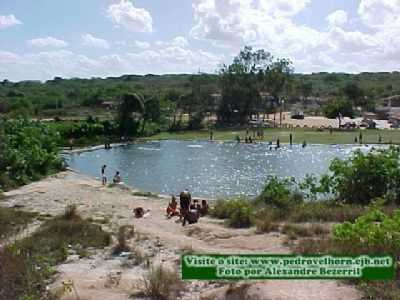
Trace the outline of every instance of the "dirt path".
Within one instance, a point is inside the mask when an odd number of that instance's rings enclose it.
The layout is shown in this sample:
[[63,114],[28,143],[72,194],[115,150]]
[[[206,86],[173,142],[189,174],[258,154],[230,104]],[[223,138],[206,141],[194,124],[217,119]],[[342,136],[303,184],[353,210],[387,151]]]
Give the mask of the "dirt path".
[[[166,219],[164,215],[167,200],[162,199],[133,196],[131,191],[126,189],[102,187],[100,183],[95,180],[74,172],[68,171],[7,193],[7,201],[0,204],[9,206],[20,205],[24,209],[41,213],[55,215],[62,213],[67,205],[76,204],[82,215],[103,223],[105,228],[114,232],[122,225],[135,225],[136,239],[130,242],[135,251],[149,257],[151,261],[177,266],[179,262],[179,255],[185,250],[219,253],[290,253],[289,249],[282,244],[283,236],[278,233],[256,235],[253,229],[243,229],[237,230],[226,228],[218,221],[208,218],[202,218],[198,224],[184,227],[173,220]],[[60,273],[56,282],[51,287],[59,287],[64,280],[73,280],[81,299],[93,299],[126,300],[136,290],[140,289],[146,271],[141,264],[135,264],[122,257],[110,257],[110,249],[96,251],[90,258],[80,259],[72,253],[67,262],[58,268]],[[231,296],[225,297],[227,286],[218,283],[198,282],[190,283],[186,292],[181,295],[181,299],[260,299],[284,300],[301,299],[316,300],[327,299],[338,300],[342,299],[351,300],[360,299],[361,295],[354,287],[342,284],[335,281],[293,281],[282,280],[253,283],[244,289],[239,287],[237,292],[230,290]],[[140,206],[150,211],[142,220],[133,218],[132,209]],[[62,299],[74,299],[71,294]]]

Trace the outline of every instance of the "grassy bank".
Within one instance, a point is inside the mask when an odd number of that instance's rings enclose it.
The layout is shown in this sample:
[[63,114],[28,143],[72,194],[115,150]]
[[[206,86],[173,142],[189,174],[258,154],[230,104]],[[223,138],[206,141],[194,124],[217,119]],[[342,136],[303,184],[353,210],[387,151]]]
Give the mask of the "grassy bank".
[[[226,224],[231,227],[244,227],[255,226],[257,233],[279,232],[285,236],[285,244],[290,247],[293,253],[314,255],[320,254],[344,256],[349,255],[392,255],[399,264],[400,260],[400,211],[398,206],[392,205],[383,206],[376,203],[366,206],[351,204],[341,204],[334,201],[320,202],[311,202],[296,204],[288,208],[278,208],[265,205],[261,206],[255,202],[243,199],[238,200],[218,201],[210,212],[212,216],[226,220]],[[355,280],[351,282],[362,290],[366,299],[396,300],[400,299],[400,275],[397,269],[397,274],[395,280],[389,281],[371,281]]]
[[75,253],[81,256],[86,255],[88,248],[102,248],[109,245],[111,240],[110,235],[102,230],[100,225],[94,224],[87,220],[82,219],[76,211],[75,207],[68,207],[64,214],[44,222],[38,230],[32,235],[16,242],[13,244],[0,249],[0,299],[27,299],[31,300],[48,299],[53,299],[51,296],[46,294],[46,287],[55,272],[54,267],[65,260],[71,253]]
[[[359,136],[359,130],[351,131],[333,131],[332,134],[328,130],[320,131],[313,129],[296,128],[291,130],[287,129],[264,129],[264,137],[263,141],[275,141],[278,137],[282,143],[289,143],[289,137],[292,132],[294,143],[300,144],[304,141],[310,144],[354,144],[355,138]],[[143,138],[143,140],[209,140],[209,130],[200,130],[198,131],[166,132],[160,133],[147,138]],[[363,139],[363,143],[368,144],[377,144],[379,141],[379,135],[381,135],[383,143],[389,143],[400,144],[400,130],[362,130]],[[242,139],[246,136],[246,130],[224,129],[214,131],[214,140],[235,141],[238,134]]]
[[15,233],[28,224],[39,214],[36,213],[26,212],[11,208],[0,207],[0,240],[10,235]]

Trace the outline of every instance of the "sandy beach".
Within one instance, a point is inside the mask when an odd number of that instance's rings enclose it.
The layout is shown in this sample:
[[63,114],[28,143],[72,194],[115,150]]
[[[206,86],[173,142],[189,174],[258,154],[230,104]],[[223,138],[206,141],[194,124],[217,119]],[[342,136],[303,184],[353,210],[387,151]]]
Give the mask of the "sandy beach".
[[[166,219],[165,212],[168,200],[164,198],[134,196],[131,189],[124,187],[103,187],[99,181],[73,171],[66,171],[12,191],[5,193],[6,197],[4,201],[0,202],[1,206],[17,207],[26,210],[54,216],[62,213],[67,205],[76,204],[80,214],[102,224],[103,229],[115,233],[121,225],[134,225],[135,237],[128,241],[132,250],[146,257],[150,263],[158,264],[179,270],[180,254],[184,251],[194,251],[200,253],[262,253],[277,254],[290,253],[290,249],[283,244],[284,235],[279,233],[256,234],[254,228],[244,229],[233,229],[225,227],[223,222],[206,217],[200,219],[198,224],[183,227],[176,219]],[[143,288],[143,277],[148,270],[143,263],[135,264],[126,257],[111,257],[111,248],[98,250],[93,250],[88,258],[81,258],[72,252],[64,264],[57,266],[56,281],[48,286],[53,290],[61,289],[63,281],[72,280],[82,300],[99,299],[117,300],[134,299],[145,299],[141,296],[130,298]],[[179,299],[219,299],[318,300],[322,299],[331,300],[352,300],[361,299],[361,294],[355,287],[335,281],[321,281],[317,280],[307,281],[270,280],[270,281],[231,284],[220,282],[208,282],[200,281],[186,282],[184,290],[179,294]],[[136,207],[142,207],[149,212],[143,218],[139,219],[134,218],[132,211]],[[72,294],[65,294],[62,299],[76,299]]]

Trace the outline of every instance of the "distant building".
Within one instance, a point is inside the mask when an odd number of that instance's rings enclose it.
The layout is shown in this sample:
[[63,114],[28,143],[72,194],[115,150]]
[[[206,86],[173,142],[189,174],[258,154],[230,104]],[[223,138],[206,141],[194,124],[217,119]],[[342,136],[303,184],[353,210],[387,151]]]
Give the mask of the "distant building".
[[393,114],[398,115],[396,114],[400,114],[400,95],[397,95],[389,97],[380,100],[383,104],[383,106],[381,106],[376,109],[376,113],[377,113],[379,119],[386,119],[386,120],[390,119]]

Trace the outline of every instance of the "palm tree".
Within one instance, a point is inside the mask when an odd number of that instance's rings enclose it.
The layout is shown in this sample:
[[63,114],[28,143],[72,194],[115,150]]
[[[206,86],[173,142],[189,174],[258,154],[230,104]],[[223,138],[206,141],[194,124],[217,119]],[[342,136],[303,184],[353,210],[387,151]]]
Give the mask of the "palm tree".
[[142,95],[134,93],[131,93],[122,95],[118,111],[118,122],[120,130],[120,133],[124,136],[137,133],[138,123],[135,118],[134,114],[138,114],[143,115],[145,111],[144,100]]

